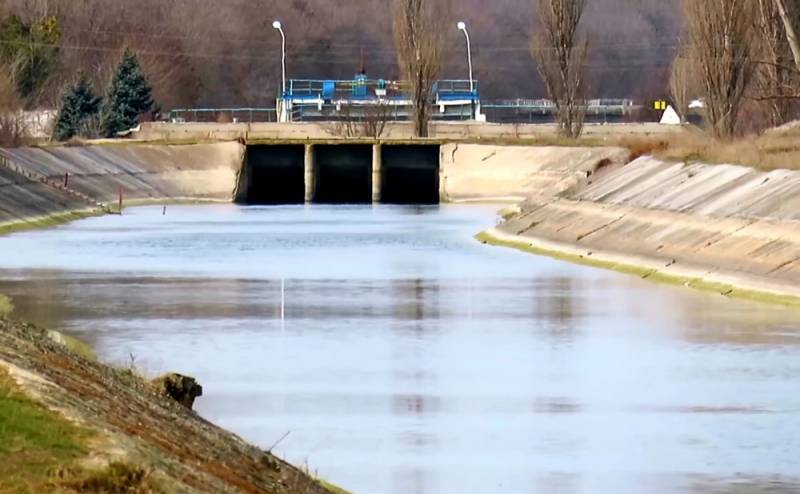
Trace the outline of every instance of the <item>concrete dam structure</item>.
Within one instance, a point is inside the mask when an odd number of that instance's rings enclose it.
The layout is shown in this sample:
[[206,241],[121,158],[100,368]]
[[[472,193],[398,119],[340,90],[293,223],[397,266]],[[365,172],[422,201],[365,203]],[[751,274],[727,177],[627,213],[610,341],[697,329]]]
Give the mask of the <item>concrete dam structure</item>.
[[436,204],[440,202],[493,201],[500,199],[522,201],[533,192],[550,195],[578,186],[603,162],[627,163],[627,151],[617,148],[533,147],[424,142],[321,141],[275,141],[247,145],[234,141],[197,144],[173,144],[121,143],[75,146],[54,146],[8,149],[0,149],[0,229],[53,218],[74,219],[74,215],[116,208],[121,194],[125,205],[184,202],[236,202],[242,204],[265,205],[313,203],[328,204]]
[[437,144],[342,143],[338,144],[259,144],[247,146],[234,197],[236,203],[255,205],[301,204],[306,203],[329,204],[363,204],[376,203],[399,204],[438,204],[444,195],[441,185],[441,146]]

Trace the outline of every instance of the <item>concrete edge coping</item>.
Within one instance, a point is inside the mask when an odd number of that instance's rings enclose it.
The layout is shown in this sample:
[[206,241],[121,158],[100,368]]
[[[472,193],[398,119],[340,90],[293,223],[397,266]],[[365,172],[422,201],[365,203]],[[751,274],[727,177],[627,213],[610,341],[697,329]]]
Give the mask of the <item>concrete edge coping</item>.
[[544,239],[539,237],[523,236],[506,233],[496,228],[491,228],[477,235],[478,240],[488,244],[508,247],[571,262],[615,271],[638,276],[643,279],[684,286],[705,291],[713,291],[730,298],[744,299],[793,306],[800,306],[800,286],[768,278],[732,272],[718,271],[691,265],[667,262],[659,258],[585,248],[572,244]]

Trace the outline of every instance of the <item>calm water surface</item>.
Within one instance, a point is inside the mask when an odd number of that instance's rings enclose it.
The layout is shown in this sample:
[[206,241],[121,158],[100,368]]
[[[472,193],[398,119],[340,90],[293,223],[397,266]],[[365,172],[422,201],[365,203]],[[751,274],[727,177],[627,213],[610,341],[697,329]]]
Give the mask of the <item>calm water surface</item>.
[[800,492],[800,313],[788,309],[731,301],[719,296],[647,283],[630,277],[478,244],[471,236],[495,222],[494,207],[395,208],[385,207],[242,208],[233,206],[198,206],[136,209],[121,217],[93,218],[56,229],[0,238],[0,293],[11,294],[22,316],[70,331],[95,345],[104,361],[134,366],[151,375],[174,370],[198,377],[207,393],[198,403],[199,413],[267,449],[290,431],[275,452],[359,493],[542,493]]

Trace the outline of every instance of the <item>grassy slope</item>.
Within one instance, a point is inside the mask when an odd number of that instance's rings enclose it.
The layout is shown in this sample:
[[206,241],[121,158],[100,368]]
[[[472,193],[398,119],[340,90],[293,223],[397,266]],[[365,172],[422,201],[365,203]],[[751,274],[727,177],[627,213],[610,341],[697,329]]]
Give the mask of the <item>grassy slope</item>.
[[[66,410],[89,426],[82,430],[44,408],[24,395],[4,371],[0,378],[0,494],[72,494],[76,493],[115,494],[161,494],[188,490],[218,494],[224,492],[292,494],[317,494],[346,492],[310,476],[263,451],[245,443],[232,434],[210,424],[171,400],[157,395],[146,381],[130,372],[110,368],[92,359],[82,358],[73,352],[75,345],[50,331],[0,317],[0,359],[42,378],[45,385],[41,401]],[[126,463],[113,463],[100,470],[82,466],[89,457],[118,457],[116,447],[125,450]]]
[[89,434],[28,398],[19,391],[5,370],[0,367],[0,493],[5,494],[35,494],[52,491],[54,487],[50,483],[53,471],[68,467],[76,460],[86,454],[86,449],[82,445]]

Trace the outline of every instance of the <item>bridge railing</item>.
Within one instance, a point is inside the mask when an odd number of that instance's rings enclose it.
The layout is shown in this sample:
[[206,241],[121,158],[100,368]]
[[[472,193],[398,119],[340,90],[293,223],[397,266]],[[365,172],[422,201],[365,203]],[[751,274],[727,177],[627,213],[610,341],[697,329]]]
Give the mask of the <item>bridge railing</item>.
[[[554,121],[557,110],[555,103],[548,99],[517,99],[510,100],[485,101],[482,105],[482,110],[487,116],[487,120],[491,122],[514,123],[541,123]],[[627,121],[635,117],[636,111],[642,107],[631,99],[591,99],[586,101],[586,122],[616,122]]]
[[178,123],[187,122],[222,123],[240,122],[245,123],[272,122],[277,122],[277,113],[276,109],[262,108],[192,108],[190,109],[176,109],[170,111],[168,117],[170,121]]
[[[409,86],[407,82],[378,79],[374,80],[331,80],[291,79],[288,83],[284,99],[297,103],[312,102],[376,101],[380,100],[401,101],[409,101]],[[472,81],[472,87],[469,80],[440,80],[434,86],[434,96],[437,101],[446,100],[459,100],[468,99],[479,100],[478,81]]]
[[[539,109],[548,110],[555,109],[555,104],[552,100],[546,99],[516,99],[514,100],[506,100],[488,101],[483,104],[483,108],[515,108],[536,110]],[[629,99],[588,99],[586,103],[587,108],[617,108],[624,109],[633,108],[637,106],[633,100]]]

